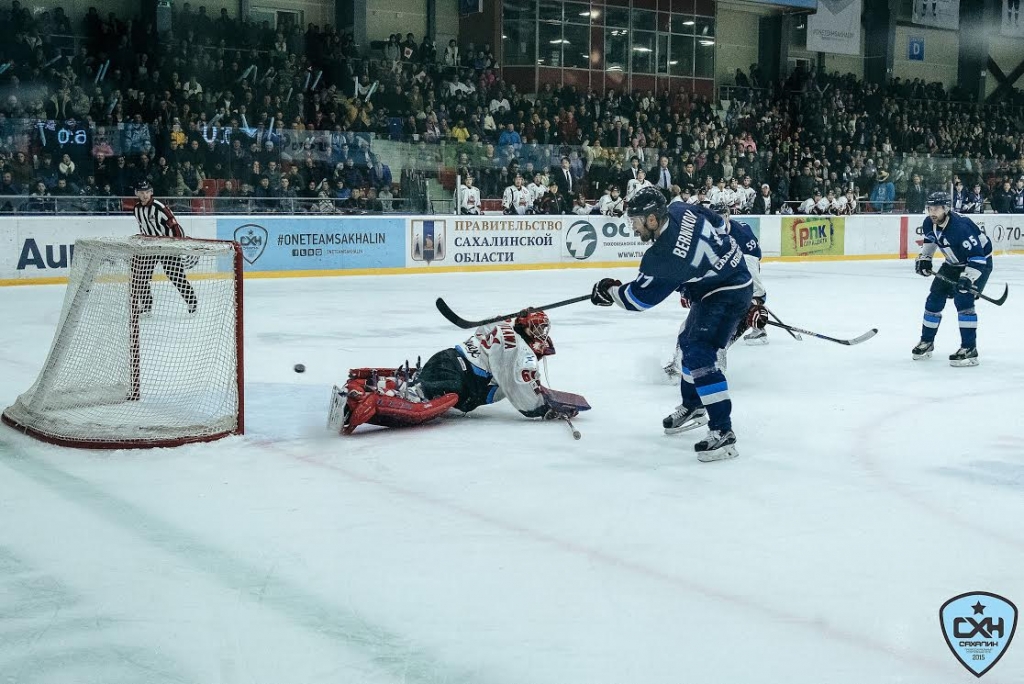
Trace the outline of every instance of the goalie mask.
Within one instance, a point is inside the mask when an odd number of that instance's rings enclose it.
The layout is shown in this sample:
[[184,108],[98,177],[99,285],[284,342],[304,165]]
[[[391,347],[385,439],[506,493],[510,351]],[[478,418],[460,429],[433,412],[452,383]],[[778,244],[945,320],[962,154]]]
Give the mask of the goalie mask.
[[554,354],[555,350],[552,341],[549,336],[550,321],[545,311],[530,311],[521,313],[513,322],[514,329],[527,343],[538,358]]

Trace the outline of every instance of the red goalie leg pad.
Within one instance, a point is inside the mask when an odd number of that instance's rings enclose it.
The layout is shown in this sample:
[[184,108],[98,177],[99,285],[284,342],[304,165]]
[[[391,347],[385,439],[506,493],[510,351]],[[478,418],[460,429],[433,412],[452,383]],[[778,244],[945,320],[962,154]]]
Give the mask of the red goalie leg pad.
[[458,403],[459,399],[458,395],[454,393],[447,393],[430,401],[422,402],[412,402],[402,398],[394,396],[376,395],[376,408],[375,413],[369,422],[373,424],[388,427],[402,427],[416,425],[429,421],[441,415]]
[[349,435],[360,425],[372,421],[377,409],[377,401],[378,395],[372,393],[368,394],[350,391],[345,411],[347,416],[343,429],[343,434]]

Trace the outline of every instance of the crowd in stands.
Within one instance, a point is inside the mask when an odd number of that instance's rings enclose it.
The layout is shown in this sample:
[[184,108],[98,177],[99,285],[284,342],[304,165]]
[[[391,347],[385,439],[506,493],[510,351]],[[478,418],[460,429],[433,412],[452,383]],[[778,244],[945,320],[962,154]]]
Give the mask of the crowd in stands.
[[[649,183],[679,201],[723,201],[739,212],[844,214],[860,211],[922,211],[928,192],[951,188],[962,212],[996,209],[1024,213],[1024,124],[1017,104],[973,105],[936,84],[896,79],[883,87],[848,76],[795,71],[784,82],[766,83],[756,66],[738,73],[727,103],[684,92],[588,92],[548,86],[529,96],[501,80],[490,46],[450,43],[442,48],[410,34],[360,48],[350,35],[326,25],[272,27],[183,3],[174,13],[171,34],[158,34],[154,24],[89,10],[84,17],[68,17],[61,8],[35,14],[15,0],[0,18],[0,210],[120,210],[113,198],[131,195],[136,182],[145,177],[181,211],[191,210],[193,197],[215,199],[217,211],[401,211],[421,176],[464,180],[455,194],[460,211],[476,214],[490,200],[509,213],[621,213],[623,200]],[[57,134],[66,121],[76,121],[80,136]]]

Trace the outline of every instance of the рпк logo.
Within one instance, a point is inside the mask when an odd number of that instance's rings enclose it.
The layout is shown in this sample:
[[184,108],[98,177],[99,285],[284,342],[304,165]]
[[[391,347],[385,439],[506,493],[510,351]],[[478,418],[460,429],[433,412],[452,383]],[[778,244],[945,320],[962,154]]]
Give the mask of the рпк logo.
[[584,260],[592,256],[596,249],[598,240],[596,229],[587,221],[581,220],[572,224],[566,232],[565,238],[565,242],[567,250],[572,257],[578,260]]
[[234,234],[234,239],[241,247],[243,258],[250,264],[254,264],[261,256],[266,248],[268,236],[268,231],[263,227],[257,224],[245,224],[235,229]]

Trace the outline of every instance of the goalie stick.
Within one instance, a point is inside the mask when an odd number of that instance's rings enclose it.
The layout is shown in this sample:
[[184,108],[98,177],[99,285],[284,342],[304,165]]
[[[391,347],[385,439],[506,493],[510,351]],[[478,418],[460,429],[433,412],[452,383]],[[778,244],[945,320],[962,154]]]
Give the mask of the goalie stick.
[[[1008,285],[1004,283],[1004,293],[997,299],[992,298],[976,290],[970,290],[969,293],[977,297],[994,304],[997,306],[1001,306],[1006,300],[1008,296]],[[959,283],[936,272],[932,275],[937,279],[955,286]]]
[[463,329],[470,329],[516,317],[523,312],[548,310],[561,307],[580,302],[589,300],[592,296],[589,294],[537,307],[530,307],[511,313],[477,321],[470,321],[462,318],[456,314],[452,310],[442,298],[437,298],[435,304],[439,312],[450,322]]
[[800,328],[779,323],[769,320],[767,324],[794,332],[800,333],[828,341],[848,346],[859,344],[877,335],[878,329],[874,328],[857,337],[849,339],[841,339],[832,337]]

